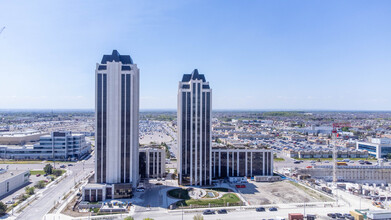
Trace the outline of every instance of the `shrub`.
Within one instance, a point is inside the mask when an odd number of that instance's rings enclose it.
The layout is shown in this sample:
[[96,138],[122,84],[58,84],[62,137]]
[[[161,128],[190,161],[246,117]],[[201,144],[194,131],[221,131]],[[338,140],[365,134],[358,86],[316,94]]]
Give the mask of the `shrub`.
[[202,215],[200,214],[198,214],[194,216],[193,219],[194,220],[203,220],[204,219]]
[[33,195],[35,192],[34,193],[35,189],[34,187],[28,187],[28,185],[25,189],[26,193],[29,195]]
[[42,180],[40,180],[35,186],[36,188],[41,189],[45,187],[45,182]]
[[53,173],[56,177],[57,175],[57,177],[62,175],[62,170],[54,170]]

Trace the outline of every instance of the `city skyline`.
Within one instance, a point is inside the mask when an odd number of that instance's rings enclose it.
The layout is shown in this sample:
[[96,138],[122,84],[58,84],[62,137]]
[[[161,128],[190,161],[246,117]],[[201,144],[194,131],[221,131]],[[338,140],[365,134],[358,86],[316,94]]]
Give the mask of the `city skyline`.
[[[391,110],[391,94],[388,90],[391,50],[391,31],[385,28],[391,19],[390,2],[384,1],[369,2],[362,1],[307,2],[298,1],[273,3],[267,2],[256,2],[236,4],[231,0],[222,7],[222,2],[171,1],[164,5],[157,5],[152,2],[118,2],[114,3],[70,2],[57,3],[42,1],[46,7],[40,7],[39,3],[26,3],[21,5],[11,1],[4,1],[0,15],[0,27],[6,27],[0,35],[0,64],[2,68],[0,86],[0,109],[94,109],[94,99],[93,88],[94,76],[91,64],[100,59],[100,54],[106,54],[116,49],[137,59],[143,74],[140,79],[140,109],[175,109],[177,78],[195,68],[208,75],[216,90],[214,101],[214,110]],[[22,20],[14,10],[24,15]]]

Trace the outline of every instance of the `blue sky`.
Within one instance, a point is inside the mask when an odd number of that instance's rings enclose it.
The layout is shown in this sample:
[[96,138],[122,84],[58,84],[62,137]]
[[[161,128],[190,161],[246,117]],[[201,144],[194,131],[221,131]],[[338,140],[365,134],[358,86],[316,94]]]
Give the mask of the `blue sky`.
[[114,48],[122,54],[130,54],[140,69],[141,79],[140,85],[141,109],[175,109],[178,83],[184,73],[189,73],[195,68],[205,75],[213,90],[213,109],[310,109],[343,110],[391,110],[391,1],[319,1],[315,0],[285,1],[222,1],[88,1],[24,1],[0,0],[0,26],[7,26],[0,36],[0,109],[27,108],[50,109],[92,109],[94,105],[94,78],[95,64],[101,60],[103,54],[110,54]]

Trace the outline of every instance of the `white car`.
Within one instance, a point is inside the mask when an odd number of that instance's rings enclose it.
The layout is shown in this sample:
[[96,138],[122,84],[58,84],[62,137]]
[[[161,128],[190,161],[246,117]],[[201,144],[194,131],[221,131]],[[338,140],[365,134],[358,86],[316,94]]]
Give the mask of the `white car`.
[[5,203],[7,204],[14,204],[16,202],[12,200],[10,200]]

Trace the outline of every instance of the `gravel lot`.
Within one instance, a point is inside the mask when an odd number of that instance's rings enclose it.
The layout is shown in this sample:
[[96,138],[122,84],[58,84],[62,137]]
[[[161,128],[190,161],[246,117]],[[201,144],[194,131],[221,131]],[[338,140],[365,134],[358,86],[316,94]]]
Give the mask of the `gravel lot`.
[[305,191],[295,186],[287,181],[282,181],[280,182],[267,183],[261,182],[251,182],[246,184],[246,188],[242,188],[238,189],[243,197],[252,205],[278,204],[292,203],[317,202],[330,201],[332,200],[327,198],[322,195],[312,191]]

